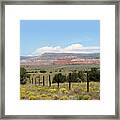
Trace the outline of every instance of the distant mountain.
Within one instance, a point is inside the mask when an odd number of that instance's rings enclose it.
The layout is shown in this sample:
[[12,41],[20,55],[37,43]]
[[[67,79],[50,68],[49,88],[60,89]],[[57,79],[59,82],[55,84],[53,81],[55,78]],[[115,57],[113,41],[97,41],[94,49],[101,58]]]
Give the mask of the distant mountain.
[[79,58],[83,59],[81,58],[85,59],[83,58],[89,59],[87,58],[97,59],[95,58],[99,59],[100,57],[100,53],[88,53],[90,54],[86,53],[88,54],[82,53],[45,53],[41,55],[40,58],[43,59],[49,59],[62,58]]
[[88,53],[90,54],[86,53],[88,54],[82,53],[44,53],[44,54],[37,56],[21,56],[20,59],[21,65],[33,66],[36,67],[53,65],[68,65],[75,64],[73,65],[78,64],[100,64],[100,53]]
[[88,59],[99,59],[100,57],[100,53],[44,53],[44,54],[37,56],[20,56],[20,60],[34,59],[47,60],[51,60],[65,58],[73,58]]
[[20,56],[20,60],[24,60],[36,57],[34,56]]

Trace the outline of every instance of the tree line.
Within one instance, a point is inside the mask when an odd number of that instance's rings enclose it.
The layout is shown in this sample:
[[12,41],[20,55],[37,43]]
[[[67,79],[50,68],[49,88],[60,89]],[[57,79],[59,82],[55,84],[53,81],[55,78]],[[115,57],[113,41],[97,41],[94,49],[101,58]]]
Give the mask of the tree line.
[[[55,74],[53,78],[52,83],[57,83],[59,89],[60,82],[61,83],[68,82],[69,84],[69,89],[71,89],[71,83],[74,82],[91,82],[89,81],[99,82],[100,80],[100,70],[97,68],[91,68],[91,70],[89,71],[82,71],[69,73],[68,75],[64,75],[61,73]],[[22,84],[26,84],[27,82],[27,78],[31,77],[29,76],[31,75],[27,74],[27,72],[25,68],[21,67],[20,70],[20,83]],[[49,78],[50,80],[50,76],[49,74]],[[44,76],[43,77],[44,79]]]
[[74,82],[91,82],[89,81],[99,82],[100,80],[100,70],[96,68],[91,68],[91,70],[89,71],[80,71],[77,73],[78,72],[69,73],[67,76],[62,74],[62,73],[55,74],[55,77],[54,75],[52,83],[57,83],[58,85],[58,89],[59,87],[59,83],[61,83],[68,82],[69,84],[69,89],[71,89],[71,83]]

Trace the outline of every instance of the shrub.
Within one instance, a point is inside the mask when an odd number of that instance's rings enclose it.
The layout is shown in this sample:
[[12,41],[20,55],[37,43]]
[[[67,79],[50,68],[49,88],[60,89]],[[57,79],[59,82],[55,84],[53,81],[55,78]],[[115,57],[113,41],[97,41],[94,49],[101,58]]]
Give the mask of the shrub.
[[85,100],[90,100],[91,98],[92,97],[88,95],[84,95],[83,98]]
[[77,97],[78,100],[83,100],[83,95],[80,95],[78,96]]
[[79,94],[80,90],[79,88],[75,88],[74,91],[74,93]]
[[20,67],[20,84],[26,84],[27,82],[27,76],[28,76],[25,68],[24,67]]
[[32,95],[30,97],[29,95],[29,100],[36,100],[36,96]]
[[42,70],[41,69],[40,73],[46,73],[48,71]]
[[74,72],[73,73],[69,73],[69,75],[67,77],[67,81],[72,82],[79,82],[78,75],[78,73]]
[[46,94],[42,94],[41,97],[47,97],[47,95]]
[[80,81],[85,82],[86,81],[84,76],[85,76],[83,71],[79,71],[78,74],[78,78],[79,76]]
[[59,98],[59,96],[55,95],[53,96],[54,100],[58,100]]
[[99,82],[100,80],[100,70],[97,68],[91,68],[91,71],[88,72],[88,79],[91,81]]
[[68,100],[70,98],[66,96],[63,96],[59,99],[62,100]]
[[55,77],[54,75],[52,83],[58,83],[58,89],[59,87],[59,83],[62,83],[66,81],[66,76],[61,74],[62,73],[57,73],[59,74],[55,74]]
[[66,94],[68,93],[67,89],[63,88],[61,88],[60,91],[61,93]]
[[55,89],[50,89],[49,92],[52,93],[56,93],[58,91]]

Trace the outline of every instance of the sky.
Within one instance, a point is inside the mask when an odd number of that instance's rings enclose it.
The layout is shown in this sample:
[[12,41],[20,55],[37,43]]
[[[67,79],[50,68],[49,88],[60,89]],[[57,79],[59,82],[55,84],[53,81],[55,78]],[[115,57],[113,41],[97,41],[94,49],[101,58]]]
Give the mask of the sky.
[[27,56],[40,55],[47,52],[56,53],[98,53],[100,48],[100,24],[99,20],[21,20],[20,23],[20,55],[24,56],[26,55]]

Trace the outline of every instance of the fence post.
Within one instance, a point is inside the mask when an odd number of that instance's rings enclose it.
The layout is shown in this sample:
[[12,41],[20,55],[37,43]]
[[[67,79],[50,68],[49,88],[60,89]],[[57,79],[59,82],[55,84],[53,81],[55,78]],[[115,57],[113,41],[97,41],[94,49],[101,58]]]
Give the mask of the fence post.
[[39,86],[40,84],[40,75],[39,77]]
[[69,73],[69,91],[71,88],[71,73]]
[[51,83],[50,76],[49,74],[49,87],[51,87]]
[[44,75],[43,77],[43,86],[45,86]]
[[87,72],[87,92],[89,92],[89,83],[88,74],[88,70]]

